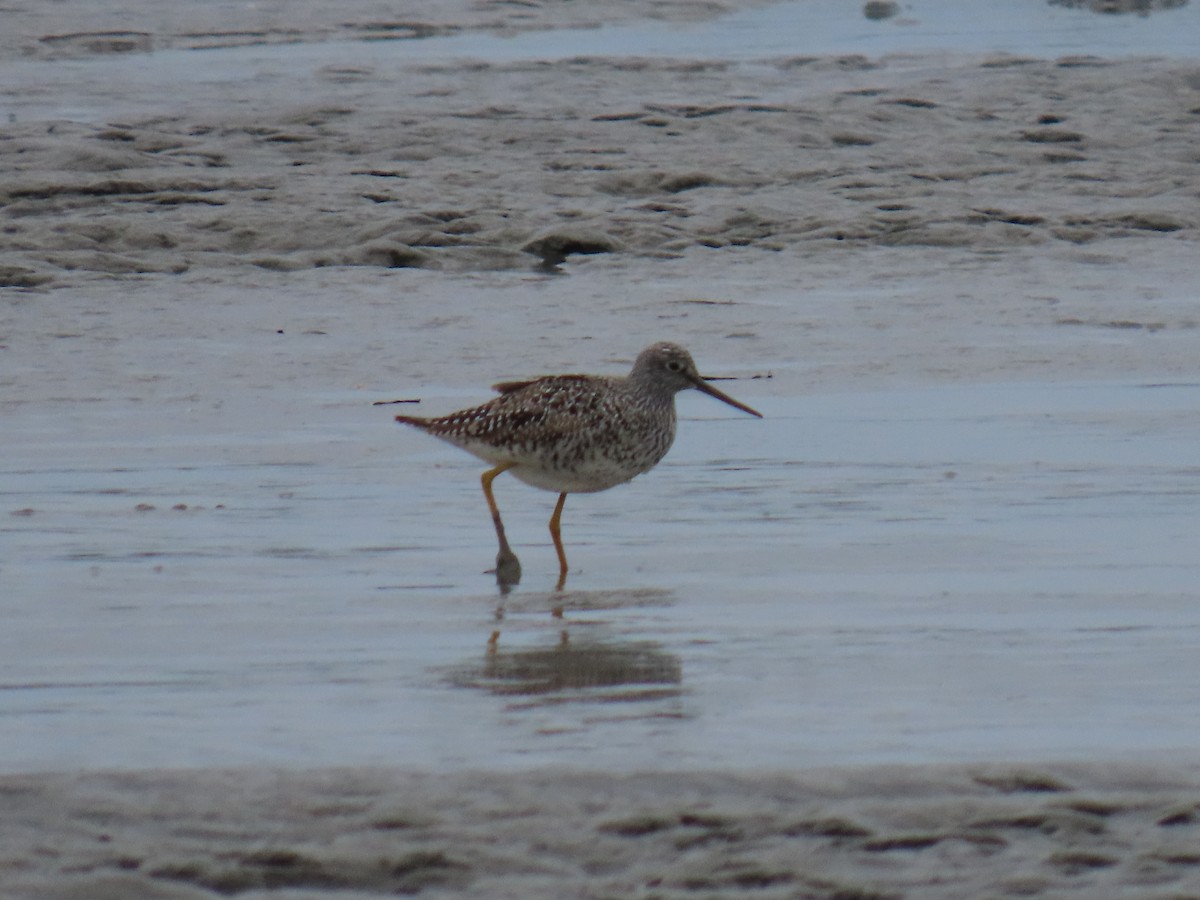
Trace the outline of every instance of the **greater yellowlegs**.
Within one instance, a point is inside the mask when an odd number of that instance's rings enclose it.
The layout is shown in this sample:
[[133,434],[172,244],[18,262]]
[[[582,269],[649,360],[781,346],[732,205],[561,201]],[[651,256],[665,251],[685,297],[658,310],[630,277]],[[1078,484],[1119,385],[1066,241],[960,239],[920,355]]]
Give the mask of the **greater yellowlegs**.
[[760,419],[762,414],[711,386],[698,372],[690,354],[678,345],[664,342],[652,345],[639,354],[628,376],[554,375],[493,385],[500,395],[487,403],[436,418],[396,415],[396,421],[417,427],[469,452],[492,465],[482,476],[482,486],[498,536],[497,578],[502,587],[516,583],[520,577],[520,563],[508,544],[491,484],[500,473],[508,472],[529,485],[560,493],[549,526],[560,566],[559,589],[565,584],[568,568],[559,523],[567,494],[598,492],[626,482],[656,465],[672,446],[676,428],[674,394],[685,389],[696,389]]

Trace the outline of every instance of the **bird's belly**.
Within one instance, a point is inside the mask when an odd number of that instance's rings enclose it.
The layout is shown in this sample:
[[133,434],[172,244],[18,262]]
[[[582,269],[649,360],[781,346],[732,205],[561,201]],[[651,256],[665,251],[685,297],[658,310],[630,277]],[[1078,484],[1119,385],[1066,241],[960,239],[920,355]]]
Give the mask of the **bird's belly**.
[[515,477],[525,483],[544,490],[562,493],[588,493],[602,491],[626,482],[651,467],[623,467],[604,462],[598,462],[592,464],[560,469],[524,464],[518,464],[508,471]]
[[564,429],[555,440],[513,442],[506,449],[506,457],[496,461],[516,463],[510,471],[518,479],[540,489],[563,493],[588,493],[602,491],[624,483],[654,467],[668,452],[674,437],[673,421],[668,407],[665,425],[656,418],[647,423],[644,418],[618,418],[601,428]]

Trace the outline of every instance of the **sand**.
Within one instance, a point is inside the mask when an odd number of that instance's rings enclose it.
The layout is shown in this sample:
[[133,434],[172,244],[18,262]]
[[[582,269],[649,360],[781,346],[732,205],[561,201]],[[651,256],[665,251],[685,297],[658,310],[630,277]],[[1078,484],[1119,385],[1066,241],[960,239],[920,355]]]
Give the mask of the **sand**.
[[[997,252],[1038,245],[1087,248],[1119,238],[1161,235],[1188,241],[1197,227],[1194,190],[1197,73],[1193,63],[1090,59],[787,57],[755,65],[670,59],[580,58],[552,62],[399,64],[394,57],[373,59],[369,49],[357,62],[336,64],[279,53],[262,57],[252,91],[226,98],[238,83],[194,81],[225,52],[149,54],[119,93],[98,84],[77,84],[74,103],[95,106],[98,122],[45,122],[67,91],[41,81],[56,65],[37,66],[39,84],[23,86],[2,146],[7,217],[5,282],[15,286],[52,285],[72,273],[183,273],[234,267],[280,271],[347,265],[463,271],[528,269],[538,260],[551,267],[574,253],[676,258],[699,248],[747,247],[792,255],[825,252],[835,242],[857,247],[958,247]],[[159,105],[162,81],[173,79],[170,103]]]
[[900,768],[818,771],[797,775],[600,776],[570,771],[523,775],[467,774],[440,777],[364,769],[301,773],[225,772],[59,775],[0,780],[6,823],[0,846],[8,895],[35,898],[197,898],[224,895],[260,898],[369,897],[403,895],[554,898],[577,897],[957,898],[962,897],[1193,897],[1200,858],[1194,837],[1200,810],[1200,781],[1195,770],[1171,775],[1121,766],[991,767],[926,771]]
[[[958,53],[776,55],[755,59],[586,56],[539,60],[409,58],[395,49],[424,38],[712,18],[744,3],[408,4],[238,4],[18,4],[4,10],[0,92],[0,362],[8,623],[0,640],[8,738],[0,764],[0,895],[17,898],[367,897],[411,893],[489,897],[1200,897],[1200,787],[1194,744],[1195,559],[1191,559],[1197,338],[1195,279],[1200,65],[1193,59]],[[490,382],[558,370],[619,371],[650,338],[676,338],[768,419],[747,448],[745,422],[688,421],[675,477],[568,508],[585,591],[565,625],[577,645],[597,629],[652,651],[674,673],[665,692],[580,701],[571,684],[529,704],[439,675],[430,705],[482,717],[516,746],[490,771],[487,743],[455,764],[415,764],[374,738],[382,707],[364,707],[362,747],[344,718],[244,731],[233,709],[267,720],[284,694],[299,708],[330,688],[359,685],[331,707],[405,686],[342,664],[429,633],[420,671],[447,666],[445,630],[484,661],[494,601],[480,572],[491,550],[470,463],[380,427],[370,401],[411,397],[440,412],[476,399]],[[920,741],[919,667],[940,645],[992,637],[997,693],[1061,696],[1026,744]],[[1025,617],[1027,632],[980,617],[915,649],[874,636],[843,669],[794,671],[761,663],[753,634],[780,629],[811,645],[770,645],[779,660],[811,659],[873,620],[902,631],[915,614],[954,618],[965,604]],[[908,465],[901,424],[911,401],[913,429],[993,422],[1022,436],[1020,464],[956,449]],[[753,718],[748,701],[826,690],[831,698],[807,724],[835,759],[864,735],[864,758],[905,764],[805,765],[805,718]],[[559,641],[537,592],[514,595],[501,642]],[[554,561],[527,536],[545,525],[528,495],[509,494],[531,580]],[[1037,518],[1077,498],[1119,509],[1150,538],[1090,528],[1103,513]],[[202,672],[139,719],[143,687],[176,678],[176,666]],[[1119,723],[1090,750],[1049,732],[1079,721]],[[811,434],[805,415],[864,417],[887,428]],[[850,726],[872,695],[911,698],[914,720],[886,710]],[[251,657],[286,674],[245,694]],[[1002,656],[1043,636],[1090,643]],[[324,721],[344,738],[344,761],[313,737]],[[736,743],[797,748],[795,767]],[[587,745],[626,741],[636,768]],[[674,724],[712,740],[670,750]],[[730,596],[765,614],[720,620]],[[998,404],[936,417],[952,398]],[[196,657],[175,661],[179,634],[197,635]],[[365,628],[327,647],[341,616]],[[1095,404],[1078,410],[1053,391],[1064,385]],[[681,539],[653,551],[664,519]],[[962,699],[988,719],[984,687]],[[290,664],[315,657],[329,682]],[[806,605],[768,605],[794,588]],[[696,403],[687,418],[723,417]],[[842,475],[864,453],[873,466]]]

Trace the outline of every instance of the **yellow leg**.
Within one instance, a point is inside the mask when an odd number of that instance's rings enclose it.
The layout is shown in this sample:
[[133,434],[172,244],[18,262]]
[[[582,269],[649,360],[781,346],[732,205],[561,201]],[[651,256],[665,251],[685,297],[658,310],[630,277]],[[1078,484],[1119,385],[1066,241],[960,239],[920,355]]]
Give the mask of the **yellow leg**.
[[561,517],[567,493],[560,493],[553,515],[549,523],[549,528],[560,565],[560,574],[556,589],[561,591],[565,584],[568,571],[568,565],[561,538]]
[[502,588],[519,583],[521,572],[520,563],[508,544],[499,510],[492,493],[492,483],[497,476],[514,467],[517,463],[507,462],[498,465],[484,472],[481,479],[482,486],[494,524],[499,544],[496,573],[498,582]]

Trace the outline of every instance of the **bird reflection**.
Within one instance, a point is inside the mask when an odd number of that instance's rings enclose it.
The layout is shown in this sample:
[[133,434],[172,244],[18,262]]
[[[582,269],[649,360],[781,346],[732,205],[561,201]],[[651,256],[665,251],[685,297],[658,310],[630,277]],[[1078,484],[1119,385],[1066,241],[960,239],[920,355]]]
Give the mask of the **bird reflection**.
[[[667,652],[655,641],[610,642],[593,640],[572,641],[567,631],[563,629],[549,646],[508,650],[491,643],[481,661],[464,665],[451,673],[450,681],[457,686],[482,689],[501,696],[541,697],[541,702],[556,702],[567,699],[584,699],[609,701],[635,701],[677,696],[681,693],[682,667],[677,656]],[[571,692],[580,692],[575,698],[569,696]]]
[[[681,692],[682,670],[680,659],[653,640],[618,640],[602,635],[607,629],[597,613],[668,606],[675,600],[672,592],[663,589],[643,588],[561,592],[521,595],[495,609],[496,625],[481,657],[451,669],[448,680],[457,686],[482,689],[498,695],[538,697],[540,703],[577,699],[611,701],[642,700],[676,696]],[[525,620],[520,624],[525,633],[531,624],[541,633],[538,646],[508,649],[500,644],[500,625],[510,613]],[[552,639],[538,623],[547,610],[556,618]]]
[[[508,589],[501,588],[499,605],[494,609],[494,616],[497,623],[503,622],[509,613],[549,612],[554,619],[563,620],[566,611],[589,612],[635,608],[667,606],[675,601],[672,592],[664,589],[648,588],[564,591],[557,588],[551,592],[542,592],[513,596]],[[498,641],[500,632],[497,627],[489,640],[489,645],[494,645]]]
[[1181,7],[1187,5],[1188,0],[1049,0],[1050,5],[1061,6],[1072,8],[1085,8],[1097,13],[1110,14],[1116,14],[1135,13],[1140,16],[1145,17],[1158,10],[1162,10]]

